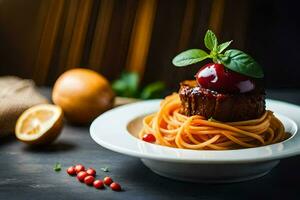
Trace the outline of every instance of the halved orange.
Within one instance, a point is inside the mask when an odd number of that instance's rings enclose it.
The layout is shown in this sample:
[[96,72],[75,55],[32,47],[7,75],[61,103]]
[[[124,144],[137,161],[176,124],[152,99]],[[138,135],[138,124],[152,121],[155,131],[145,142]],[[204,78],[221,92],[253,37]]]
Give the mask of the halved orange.
[[62,109],[58,106],[50,104],[41,104],[32,107],[23,112],[17,121],[15,129],[15,133],[17,138],[21,141],[30,144],[48,144],[54,141],[59,135],[61,131],[63,124],[63,113]]

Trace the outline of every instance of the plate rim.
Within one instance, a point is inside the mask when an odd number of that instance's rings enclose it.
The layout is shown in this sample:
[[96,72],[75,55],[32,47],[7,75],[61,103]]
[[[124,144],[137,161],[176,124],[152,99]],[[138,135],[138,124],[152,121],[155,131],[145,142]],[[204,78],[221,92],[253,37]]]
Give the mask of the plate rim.
[[[235,150],[226,150],[222,151],[214,150],[197,150],[181,149],[169,147],[162,146],[145,142],[135,137],[128,132],[127,128],[127,124],[123,127],[122,131],[126,131],[126,134],[123,134],[126,140],[129,140],[137,145],[144,146],[149,149],[156,149],[164,151],[177,151],[183,154],[189,155],[190,152],[205,154],[229,154],[234,152],[243,154],[251,152],[252,153],[258,152],[262,149],[271,148],[275,149],[282,145],[286,146],[284,150],[280,152],[273,152],[275,155],[257,157],[253,157],[231,158],[229,159],[225,157],[220,159],[207,158],[199,157],[198,158],[192,157],[181,157],[163,156],[152,153],[146,152],[141,152],[138,148],[132,149],[122,147],[115,145],[110,144],[98,138],[95,128],[96,128],[96,124],[106,116],[111,114],[117,113],[127,108],[134,107],[138,105],[157,104],[158,106],[162,99],[157,99],[153,100],[149,100],[132,103],[117,107],[110,110],[97,117],[92,123],[90,127],[90,135],[93,140],[97,143],[103,147],[116,152],[139,158],[156,160],[169,162],[192,163],[236,163],[259,162],[274,160],[277,160],[282,158],[294,156],[300,154],[300,148],[295,147],[289,148],[290,145],[288,145],[289,141],[294,140],[293,142],[297,141],[300,147],[300,137],[299,128],[297,129],[297,133],[289,140],[274,144],[260,147],[250,148]],[[284,106],[292,107],[298,111],[300,116],[300,107],[294,104],[289,103],[270,99],[266,99],[267,104],[278,104]],[[128,116],[127,121],[128,123],[128,117],[132,120],[140,116],[148,114],[142,111],[137,111],[134,115]],[[300,127],[300,122],[292,119],[292,122],[298,127]],[[289,116],[281,115],[290,119],[292,118]]]

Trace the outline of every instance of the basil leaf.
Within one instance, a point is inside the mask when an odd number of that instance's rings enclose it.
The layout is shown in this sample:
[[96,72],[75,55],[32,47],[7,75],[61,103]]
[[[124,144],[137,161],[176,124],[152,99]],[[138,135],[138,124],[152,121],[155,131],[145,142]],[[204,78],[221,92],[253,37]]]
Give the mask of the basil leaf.
[[53,170],[57,172],[60,171],[61,171],[61,164],[57,162],[56,164],[55,162],[55,166],[54,164]]
[[223,43],[219,45],[218,45],[217,49],[218,53],[222,53],[222,51],[223,51],[232,43],[232,39],[231,41],[228,41]]
[[262,68],[260,66],[252,57],[245,53],[239,50],[233,49],[226,51],[223,57],[220,57],[221,63],[226,67],[232,70],[241,74],[255,78],[261,78],[264,76]]
[[172,62],[175,66],[180,67],[190,65],[201,61],[209,57],[209,55],[204,51],[200,49],[191,49],[186,51],[185,51],[176,56],[172,61]]
[[109,172],[109,168],[107,167],[102,167],[104,168],[99,168],[104,172]]
[[141,93],[141,98],[143,99],[147,99],[158,98],[162,97],[162,93],[165,89],[165,84],[163,82],[159,81],[155,82],[149,84],[144,88],[143,89]]
[[212,51],[217,49],[218,43],[216,35],[210,30],[208,30],[205,35],[204,42],[205,46],[210,50]]
[[118,96],[129,97],[136,97],[138,92],[138,88],[139,78],[138,74],[133,72],[126,72],[121,75],[121,78],[113,82],[112,85],[113,90],[115,91]]

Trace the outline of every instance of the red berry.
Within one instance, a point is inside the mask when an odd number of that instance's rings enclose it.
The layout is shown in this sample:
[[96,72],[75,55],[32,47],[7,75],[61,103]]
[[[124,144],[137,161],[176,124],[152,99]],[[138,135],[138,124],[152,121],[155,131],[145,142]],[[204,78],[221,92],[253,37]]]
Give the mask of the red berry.
[[85,170],[85,167],[83,165],[79,164],[78,163],[75,167],[76,174],[78,174],[80,172]]
[[93,186],[98,189],[101,188],[105,187],[104,186],[104,184],[102,180],[96,180],[93,182]]
[[89,175],[84,178],[84,182],[88,185],[92,185],[94,181],[94,177],[90,175]]
[[255,85],[254,81],[250,78],[246,76],[233,71],[224,67],[224,65],[216,63],[209,63],[201,68],[195,76],[198,83],[198,84],[204,88],[213,90],[218,92],[229,93],[243,93],[248,92],[254,89]]
[[143,136],[143,140],[150,143],[154,143],[156,140],[155,136],[152,134],[146,134]]
[[75,167],[74,166],[70,166],[67,170],[67,173],[70,175],[75,175],[76,174]]
[[121,189],[121,187],[118,183],[114,182],[112,184],[111,182],[110,188],[115,191],[120,191]]
[[84,171],[80,171],[77,175],[77,179],[82,182],[83,182],[86,176],[88,176],[88,174]]
[[92,168],[88,168],[86,171],[89,175],[94,176],[96,175],[96,171]]
[[105,185],[109,185],[108,186],[114,181],[109,177],[105,177],[103,180]]

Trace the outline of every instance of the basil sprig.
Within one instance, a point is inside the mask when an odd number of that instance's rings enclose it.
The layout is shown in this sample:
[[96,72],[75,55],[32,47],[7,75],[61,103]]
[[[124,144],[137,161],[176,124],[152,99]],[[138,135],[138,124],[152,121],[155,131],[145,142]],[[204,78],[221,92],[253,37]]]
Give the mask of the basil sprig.
[[189,49],[191,50],[187,50],[181,53],[173,59],[173,64],[176,66],[180,67],[185,66],[199,62],[205,59],[210,57],[211,56],[204,51],[205,50],[197,49]]
[[172,61],[173,64],[178,67],[182,67],[193,64],[197,63],[208,58],[212,59],[216,63],[221,63],[227,68],[238,73],[251,77],[256,78],[260,78],[264,77],[263,71],[259,64],[250,56],[242,51],[234,49],[230,49],[222,53],[232,42],[232,40],[219,44],[216,35],[210,30],[208,30],[205,35],[204,40],[205,47],[210,50],[209,54],[203,50],[199,49],[193,49],[187,50],[181,53],[175,57]]

